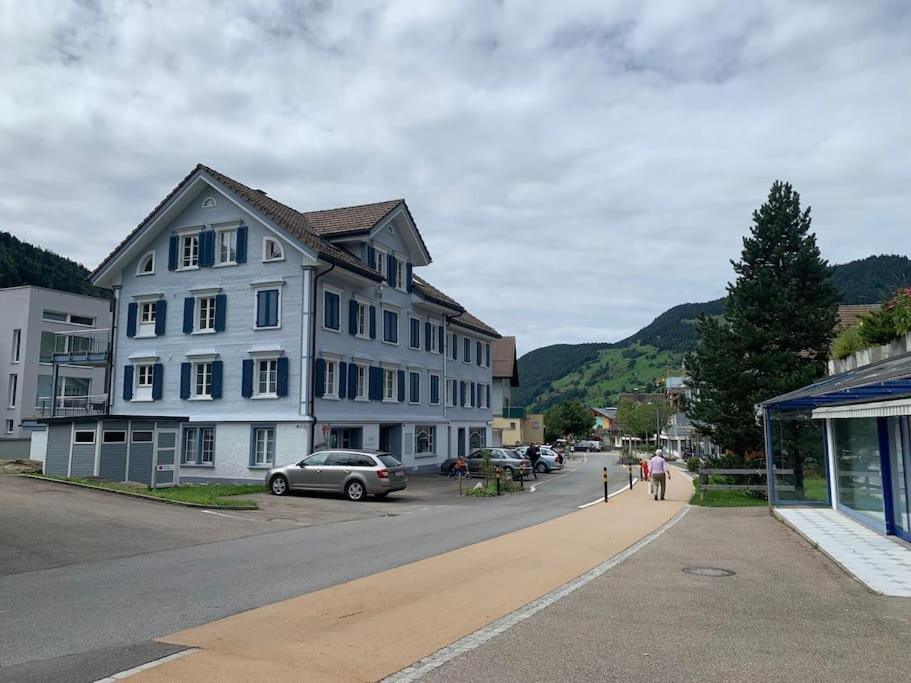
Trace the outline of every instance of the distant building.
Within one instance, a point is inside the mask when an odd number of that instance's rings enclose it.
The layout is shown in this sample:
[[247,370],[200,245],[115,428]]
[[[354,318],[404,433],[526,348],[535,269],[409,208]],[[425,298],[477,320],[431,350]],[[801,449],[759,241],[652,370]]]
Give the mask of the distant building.
[[[0,290],[0,317],[5,331],[0,338],[0,383],[3,387],[2,424],[0,437],[0,457],[28,457],[30,432],[22,427],[23,419],[52,415],[82,415],[104,411],[108,401],[105,368],[76,365],[53,365],[54,354],[77,349],[81,343],[78,335],[110,335],[111,321],[111,304],[106,299],[33,286],[19,286]],[[55,379],[55,366],[59,370]]]
[[493,417],[492,436],[494,445],[510,446],[535,442],[544,442],[544,415],[539,413],[528,413],[524,407],[517,407],[512,404],[511,390],[520,385],[517,358],[515,337],[502,337],[491,342],[492,366],[492,403]]

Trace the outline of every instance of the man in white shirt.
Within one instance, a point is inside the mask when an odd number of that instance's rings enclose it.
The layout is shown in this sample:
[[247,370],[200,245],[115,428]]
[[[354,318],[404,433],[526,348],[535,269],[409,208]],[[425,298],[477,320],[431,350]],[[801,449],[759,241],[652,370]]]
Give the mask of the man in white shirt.
[[670,473],[666,462],[663,456],[663,451],[659,448],[649,462],[650,475],[652,482],[652,491],[654,494],[654,500],[658,501],[660,489],[660,499],[665,500],[666,483],[670,478]]

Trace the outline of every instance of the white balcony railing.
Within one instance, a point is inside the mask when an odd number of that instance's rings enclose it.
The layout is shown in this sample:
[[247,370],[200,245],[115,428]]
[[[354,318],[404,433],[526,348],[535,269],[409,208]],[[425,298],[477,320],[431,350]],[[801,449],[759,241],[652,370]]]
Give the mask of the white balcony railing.
[[35,411],[35,417],[65,417],[99,415],[105,412],[107,405],[107,393],[98,395],[57,397],[56,399],[49,397],[37,397]]

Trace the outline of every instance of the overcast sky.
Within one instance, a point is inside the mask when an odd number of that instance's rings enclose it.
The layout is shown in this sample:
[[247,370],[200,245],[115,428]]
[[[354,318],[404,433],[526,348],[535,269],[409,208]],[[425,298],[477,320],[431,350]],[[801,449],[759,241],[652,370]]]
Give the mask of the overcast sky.
[[838,263],[876,253],[908,253],[911,182],[911,15],[906,2],[608,2],[604,0],[545,2],[212,2],[0,2],[0,228],[93,267],[200,161],[303,211],[405,197],[435,261],[420,273],[503,333],[518,335],[520,352],[555,342],[614,341],[635,331],[671,305],[720,296],[750,219],[776,177],[792,181],[812,211],[824,257]]

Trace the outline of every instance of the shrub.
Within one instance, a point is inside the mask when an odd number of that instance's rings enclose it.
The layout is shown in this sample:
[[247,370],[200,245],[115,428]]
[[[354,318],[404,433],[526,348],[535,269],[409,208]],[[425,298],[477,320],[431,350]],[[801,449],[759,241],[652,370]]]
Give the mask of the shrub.
[[891,309],[884,308],[864,315],[860,317],[859,329],[859,333],[864,342],[869,346],[887,344],[894,340],[897,336],[896,329]]
[[832,346],[832,355],[837,359],[842,359],[847,357],[856,352],[868,347],[868,345],[861,333],[861,325],[856,325],[842,331],[835,339]]
[[696,456],[690,456],[686,461],[688,471],[692,472],[696,472],[700,469],[701,462],[700,458]]
[[890,311],[896,336],[903,336],[911,332],[911,288],[905,288],[897,292],[890,302],[884,307]]

